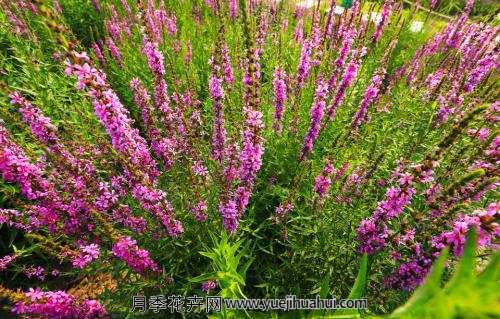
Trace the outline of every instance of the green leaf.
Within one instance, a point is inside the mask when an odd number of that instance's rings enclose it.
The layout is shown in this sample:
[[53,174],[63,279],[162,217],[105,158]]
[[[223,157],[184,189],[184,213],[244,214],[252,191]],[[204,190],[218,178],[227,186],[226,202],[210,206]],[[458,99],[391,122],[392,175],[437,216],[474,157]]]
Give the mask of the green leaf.
[[215,272],[208,272],[210,273],[203,274],[196,277],[192,278],[189,279],[189,282],[202,282],[211,279],[213,279],[217,277],[217,273]]
[[368,256],[365,252],[361,259],[360,268],[358,272],[358,274],[354,284],[348,297],[348,299],[357,299],[363,297],[364,293],[364,290],[366,283],[367,266],[368,262]]
[[[330,291],[330,286],[329,288],[330,280],[330,272],[328,272],[321,282],[320,284],[319,291],[320,298],[325,299],[328,295]],[[326,312],[323,310],[315,310],[310,313],[309,319],[310,318],[316,318],[321,316]]]
[[209,258],[215,261],[216,259],[216,254],[208,252],[199,252],[201,255]]
[[255,257],[252,257],[251,259],[250,257],[240,270],[239,272],[243,277],[244,278],[246,277],[246,273],[248,269],[252,263],[255,259]]
[[464,251],[459,263],[453,276],[448,283],[445,288],[447,292],[456,290],[461,286],[468,283],[472,279],[473,275],[474,268],[475,262],[475,257],[476,233],[473,228],[469,233],[465,244]]
[[329,288],[331,274],[328,272],[325,277],[321,282],[320,286],[321,288],[320,293],[320,297],[324,299],[327,298],[327,297],[330,292],[330,286]]
[[[363,297],[366,283],[367,268],[368,262],[368,256],[365,252],[361,258],[359,271],[350,293],[347,299],[359,299]],[[359,314],[359,309],[342,309],[334,313],[337,315],[354,315]]]

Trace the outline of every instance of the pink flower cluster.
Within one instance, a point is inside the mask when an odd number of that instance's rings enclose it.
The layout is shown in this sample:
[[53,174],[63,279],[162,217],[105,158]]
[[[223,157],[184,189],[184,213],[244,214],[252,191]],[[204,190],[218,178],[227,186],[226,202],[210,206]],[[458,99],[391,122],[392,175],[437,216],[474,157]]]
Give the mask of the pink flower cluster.
[[[138,130],[132,127],[132,122],[127,111],[116,95],[107,85],[105,75],[100,71],[90,66],[87,54],[74,53],[80,64],[72,64],[67,60],[66,74],[75,74],[78,80],[77,84],[79,88],[87,88],[92,99],[95,111],[102,124],[111,136],[113,147],[121,153],[129,162],[126,173],[132,177],[130,181],[132,193],[142,207],[155,215],[166,229],[169,235],[174,237],[183,232],[182,223],[172,218],[173,212],[172,205],[168,202],[165,192],[154,187],[158,173],[156,164],[149,152],[146,141],[140,136]],[[168,147],[164,142],[162,146]]]
[[91,244],[87,245],[80,245],[78,255],[74,256],[71,261],[73,266],[77,268],[83,269],[84,268],[93,261],[99,258],[100,254],[100,250],[98,245],[96,244]]
[[129,207],[124,205],[120,205],[112,211],[112,215],[113,220],[119,223],[133,231],[139,233],[144,233],[147,229],[147,221],[143,217],[139,217],[133,216]]
[[225,203],[221,203],[219,206],[219,211],[222,217],[223,221],[224,228],[231,233],[235,232],[239,224],[239,216],[236,203],[234,200],[230,199]]
[[18,302],[12,307],[12,312],[18,315],[33,317],[56,319],[67,319],[76,318],[87,319],[104,318],[106,315],[106,309],[96,300],[79,300],[70,294],[63,291],[52,291],[44,292],[38,289],[30,289],[25,295],[29,301]]
[[132,193],[139,202],[143,208],[154,214],[155,216],[161,223],[171,237],[176,237],[183,233],[183,227],[180,221],[173,218],[173,212],[174,210],[171,204],[166,198],[166,193],[162,190],[149,187],[145,185],[138,184],[132,189]]
[[294,205],[288,202],[284,202],[286,203],[282,203],[276,207],[275,211],[277,216],[280,218],[282,218],[288,215],[294,209]]
[[112,249],[113,255],[119,258],[125,262],[131,269],[138,273],[143,274],[147,271],[159,272],[159,268],[157,264],[150,258],[148,251],[139,248],[136,241],[130,237],[120,237],[117,242],[113,245]]
[[431,264],[430,259],[423,263],[419,260],[413,260],[400,264],[398,267],[391,275],[384,279],[384,285],[391,288],[395,289],[399,289],[407,291],[411,291],[421,284],[425,277],[428,273],[430,269]]
[[264,128],[264,124],[262,118],[262,113],[259,111],[249,110],[247,113],[246,128],[243,134],[243,148],[240,157],[240,179],[245,182],[252,182],[255,178],[262,164],[262,156],[264,151],[263,138],[256,134]]
[[487,208],[474,211],[472,215],[461,215],[458,219],[453,222],[452,228],[450,231],[446,231],[432,238],[432,246],[435,250],[437,255],[445,246],[450,246],[453,252],[456,256],[460,256],[463,252],[466,237],[470,229],[476,229],[478,237],[478,247],[485,247],[493,244],[493,239],[500,237],[500,228],[498,223],[498,219],[500,216],[500,203],[491,203]]
[[335,169],[332,164],[328,161],[325,165],[320,175],[318,175],[315,179],[314,190],[321,198],[325,198],[327,195],[331,185],[332,181],[332,175],[334,174],[335,170]]
[[386,247],[387,243],[386,241],[389,236],[389,231],[385,223],[378,221],[373,218],[369,218],[361,221],[361,222],[357,230],[358,241],[360,242],[360,246],[358,250],[360,253],[364,253],[373,254],[380,251]]
[[225,81],[227,85],[229,85],[233,84],[234,80],[233,70],[232,68],[230,55],[228,46],[224,43],[221,49],[221,61],[224,78],[224,82]]
[[200,201],[190,208],[190,211],[194,214],[195,218],[198,222],[202,222],[206,220],[207,219],[207,215],[206,213],[208,208],[207,205],[206,201],[202,200],[203,201]]
[[237,17],[238,11],[238,0],[229,0],[229,10],[230,16],[233,20]]
[[0,171],[4,180],[8,182],[16,182],[20,186],[22,194],[30,200],[35,200],[45,198],[48,194],[53,192],[49,182],[43,177],[45,174],[41,165],[33,164],[18,145],[13,142],[4,126],[0,122],[0,147],[2,150],[0,153]]
[[0,259],[0,272],[4,270],[13,262],[17,259],[17,256],[13,255],[8,255],[1,258]]
[[35,278],[41,281],[45,281],[46,271],[43,267],[39,266],[26,266],[28,267],[24,267],[23,272],[26,276],[27,278],[32,279],[30,278]]
[[142,50],[147,59],[148,64],[151,71],[157,76],[161,77],[165,75],[164,60],[163,53],[158,49],[158,43],[152,42],[145,38],[142,48]]
[[357,231],[360,244],[359,251],[365,253],[372,254],[382,250],[387,245],[386,240],[389,234],[389,231],[386,225],[386,222],[394,218],[403,212],[404,208],[410,203],[415,192],[413,186],[413,176],[407,173],[405,174],[401,174],[399,178],[399,187],[394,187],[387,190],[385,199],[379,202],[377,207],[371,217],[362,221]]
[[51,121],[49,118],[44,116],[38,108],[36,108],[28,101],[18,92],[14,92],[9,95],[11,99],[11,104],[20,106],[19,112],[22,114],[24,121],[30,125],[30,129],[36,137],[44,143],[48,145],[54,144],[58,142],[58,139],[56,134],[57,128]]

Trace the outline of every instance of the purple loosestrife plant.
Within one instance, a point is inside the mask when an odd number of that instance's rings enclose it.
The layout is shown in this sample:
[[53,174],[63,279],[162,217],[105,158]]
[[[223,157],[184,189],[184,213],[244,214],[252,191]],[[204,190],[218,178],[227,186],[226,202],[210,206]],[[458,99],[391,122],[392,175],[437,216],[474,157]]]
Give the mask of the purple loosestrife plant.
[[277,67],[274,72],[273,78],[274,100],[274,107],[275,107],[273,128],[277,134],[280,134],[282,130],[282,123],[284,108],[287,97],[287,90],[286,75],[281,67]]
[[19,110],[22,115],[24,121],[29,125],[32,132],[40,141],[49,146],[53,145],[58,143],[58,139],[56,134],[57,128],[52,124],[51,120],[43,115],[39,109],[35,107],[23,97],[21,96],[19,92],[15,92],[10,94],[11,104],[20,106]]
[[[160,110],[162,122],[165,126],[165,130],[169,136],[161,143],[157,146],[160,151],[165,152],[173,153],[178,142],[175,137],[178,126],[175,114],[170,105],[170,97],[168,93],[167,83],[164,78],[165,72],[164,59],[163,54],[159,49],[157,43],[149,40],[145,37],[143,41],[142,50],[147,59],[149,68],[153,74],[154,78],[153,86],[155,106]],[[171,165],[171,159],[168,159],[165,163],[169,168]],[[171,146],[174,150],[170,151]]]
[[257,48],[256,53],[259,57],[262,55],[263,50],[269,26],[269,16],[267,12],[263,11],[260,18],[259,29],[257,34],[256,43]]
[[486,247],[494,245],[494,239],[498,239],[500,235],[500,227],[497,221],[500,214],[500,203],[490,203],[487,208],[474,211],[471,215],[461,215],[453,222],[451,231],[445,231],[438,235],[432,238],[432,248],[435,250],[434,257],[437,257],[439,252],[446,246],[450,246],[453,252],[457,257],[462,255],[467,233],[471,228],[475,228],[477,232],[478,247]]
[[286,217],[289,213],[293,211],[294,207],[294,205],[288,202],[284,202],[286,203],[281,203],[280,205],[276,207],[275,211],[278,218],[282,218]]
[[116,61],[118,65],[122,65],[122,56],[120,51],[114,42],[112,38],[107,38],[106,40],[106,44],[109,51],[114,60]]
[[319,135],[322,122],[325,110],[326,101],[326,97],[328,90],[328,85],[323,79],[319,78],[317,81],[314,99],[310,112],[310,116],[311,120],[310,124],[309,129],[305,136],[301,152],[300,159],[303,160],[311,153],[314,143]]
[[92,50],[94,54],[98,60],[102,68],[106,66],[106,61],[104,55],[102,51],[102,44],[101,46],[98,42],[94,42],[92,45]]
[[496,69],[500,68],[500,56],[499,52],[496,48],[495,51],[490,52],[477,62],[477,66],[470,72],[466,80],[464,87],[464,92],[468,93],[472,92],[475,88],[484,78],[492,69]]
[[296,26],[295,25],[294,34],[294,38],[297,43],[302,43],[304,42],[303,35],[303,20],[301,19],[299,19]]
[[89,94],[92,99],[94,110],[101,123],[106,129],[111,138],[114,148],[128,158],[133,166],[136,167],[143,177],[151,181],[155,181],[159,173],[157,167],[148,150],[145,140],[140,136],[138,131],[131,126],[132,121],[129,117],[129,113],[122,104],[118,97],[106,82],[106,75],[90,65],[86,53],[79,54],[75,53],[79,63],[72,63],[66,60],[66,75],[73,75],[77,77],[77,87],[82,90],[87,89]]
[[[462,252],[466,232],[474,227],[485,253],[498,248],[498,202],[484,208],[500,185],[497,179],[500,141],[496,129],[500,118],[498,102],[487,109],[498,66],[497,27],[467,21],[471,6],[418,49],[411,40],[403,48],[416,52],[413,57],[392,53],[396,43],[408,35],[400,5],[385,1],[374,25],[362,15],[360,0],[341,11],[331,2],[327,20],[317,1],[306,1],[295,8],[272,1],[178,1],[151,0],[139,1],[119,0],[92,16],[104,26],[103,38],[92,44],[94,62],[84,53],[75,53],[80,35],[69,32],[57,4],[46,6],[39,1],[16,0],[14,5],[0,1],[7,22],[20,37],[5,36],[14,58],[4,61],[9,74],[0,71],[0,91],[10,92],[13,87],[43,102],[54,95],[54,102],[37,108],[16,92],[10,96],[12,104],[0,110],[1,117],[11,121],[0,125],[0,203],[0,226],[20,232],[50,256],[42,264],[17,250],[0,259],[0,268],[7,276],[16,271],[28,281],[50,286],[57,280],[82,281],[66,293],[33,291],[25,294],[0,287],[0,296],[9,295],[17,316],[43,318],[98,318],[106,315],[98,302],[78,298],[86,280],[97,279],[100,286],[109,277],[119,291],[101,296],[114,304],[125,291],[156,291],[169,281],[163,269],[176,278],[170,290],[187,290],[192,277],[211,279],[200,287],[209,294],[219,283],[222,294],[228,290],[227,272],[210,273],[205,261],[191,254],[199,250],[208,234],[223,235],[227,247],[236,247],[238,276],[231,276],[229,287],[235,280],[253,296],[267,290],[277,292],[296,287],[303,293],[318,283],[298,284],[287,279],[323,272],[317,265],[346,266],[350,274],[358,253],[371,254],[372,277],[381,279],[368,287],[368,296],[386,288],[410,291],[422,283],[438,253],[447,245],[458,255]],[[82,93],[68,90],[56,67],[66,57],[66,74],[76,77],[77,88],[87,94],[100,127],[95,127],[86,104],[77,102]],[[34,64],[29,53],[39,53],[38,24],[50,28],[47,50],[57,49]],[[338,247],[348,247],[356,234],[359,241],[357,249],[337,255]],[[477,109],[483,109],[468,123],[461,119]],[[392,176],[388,170],[396,158],[401,159]],[[374,103],[380,109],[391,114],[370,112]],[[184,227],[176,217],[177,212],[187,219]],[[207,219],[218,213],[223,223]],[[136,272],[123,278],[124,267]],[[252,276],[245,279],[243,270],[248,266]],[[342,280],[341,274],[332,273],[332,280]],[[213,54],[207,66],[199,62]],[[410,165],[414,158],[424,158],[419,164]],[[268,286],[255,285],[264,277]],[[309,112],[309,122],[298,118]],[[28,82],[31,78],[52,84]],[[129,91],[119,86],[129,81]],[[361,220],[356,232],[351,225]],[[37,72],[47,64],[55,67]],[[53,123],[47,114],[57,115]],[[95,65],[108,69],[107,75]]]
[[151,99],[147,91],[147,90],[138,78],[133,78],[130,83],[130,87],[134,98],[134,101],[141,111],[141,115],[146,134],[157,157],[161,159],[164,165],[165,169],[170,169],[173,164],[176,150],[176,140],[169,138],[163,138],[159,129],[155,111],[151,104]]
[[382,35],[383,30],[388,23],[392,8],[393,4],[393,0],[386,0],[383,5],[381,11],[381,17],[380,21],[377,25],[375,30],[372,36],[372,42],[374,43],[378,42]]
[[428,100],[438,87],[442,80],[445,73],[443,69],[438,69],[436,72],[429,74],[426,80],[427,88],[427,90],[424,96]]
[[142,50],[147,59],[148,65],[151,71],[155,76],[160,78],[165,75],[164,60],[163,54],[161,52],[158,47],[158,43],[150,41],[146,38],[145,38],[143,43]]
[[201,200],[203,201],[200,201],[190,208],[190,210],[194,215],[195,219],[199,222],[204,222],[207,218],[207,211],[208,209],[207,204],[205,200]]
[[[471,215],[462,214],[452,223],[450,231],[445,231],[433,237],[430,242],[430,252],[427,253],[422,250],[422,246],[418,243],[413,243],[411,249],[411,255],[408,261],[402,263],[387,277],[383,279],[385,285],[394,289],[399,289],[407,291],[412,291],[422,282],[429,271],[433,260],[437,259],[440,253],[445,247],[449,246],[457,257],[462,255],[467,235],[470,229],[474,228],[478,234],[477,241],[478,246],[484,248],[495,246],[494,241],[497,240],[500,234],[500,228],[497,222],[500,209],[498,203],[490,203],[486,209],[475,210]],[[413,236],[402,241],[404,245],[406,241],[413,242]],[[398,258],[402,258],[399,254]]]
[[239,224],[239,216],[236,203],[234,200],[230,199],[225,203],[221,203],[219,206],[219,211],[222,217],[224,227],[228,232],[233,233],[235,232]]
[[147,32],[150,38],[154,40],[157,43],[161,43],[163,39],[162,28],[162,23],[158,19],[154,5],[154,0],[146,0],[146,8],[144,14],[143,12],[143,17]]
[[208,294],[217,287],[217,283],[216,282],[212,280],[209,280],[202,283],[202,288],[201,286],[202,291],[203,291]]
[[389,231],[386,225],[372,218],[368,218],[361,221],[361,222],[357,230],[358,241],[361,243],[358,249],[359,253],[364,253],[373,254],[382,250],[386,246],[389,235]]
[[[89,222],[87,214],[93,209],[100,211],[106,211],[111,205],[115,204],[118,198],[110,189],[109,184],[104,182],[95,182],[96,170],[91,161],[78,158],[71,154],[68,150],[60,141],[57,135],[57,128],[52,124],[50,119],[44,116],[40,110],[34,106],[17,92],[10,94],[12,104],[20,106],[19,110],[25,123],[29,126],[34,136],[42,143],[46,145],[48,151],[57,157],[57,163],[52,176],[56,179],[65,178],[63,186],[56,195],[53,187],[52,196],[58,202],[46,203],[41,206],[33,206],[31,211],[42,224],[53,222],[58,219],[55,210],[63,210],[68,216],[63,230],[67,233],[76,232],[86,227],[90,230],[93,226]],[[63,191],[73,194],[66,203],[59,199],[64,197]],[[55,225],[51,224],[49,229],[54,230]]]
[[334,174],[335,170],[332,164],[328,161],[325,165],[320,175],[318,175],[315,179],[314,190],[321,198],[325,198],[327,195],[331,185],[332,181],[332,175]]
[[262,113],[259,111],[249,110],[247,113],[246,127],[243,133],[243,147],[240,156],[240,171],[239,173],[241,181],[251,184],[255,178],[258,171],[259,171],[262,164],[262,156],[264,151],[263,138],[257,134],[265,127],[262,120]]
[[310,40],[306,40],[302,42],[302,47],[300,55],[298,67],[297,66],[296,81],[298,90],[303,88],[308,77],[310,72],[311,66],[311,60],[312,48]]
[[238,0],[229,0],[229,12],[231,19],[235,20],[238,14]]
[[370,83],[364,93],[357,112],[355,114],[350,127],[354,130],[357,130],[362,123],[367,121],[368,111],[369,106],[375,101],[378,95],[383,78],[385,74],[385,69],[381,67],[375,74],[372,78]]
[[227,85],[232,85],[234,80],[233,70],[232,68],[228,45],[224,43],[221,49],[221,61],[223,73],[224,80]]
[[346,90],[352,85],[357,75],[358,70],[360,66],[362,56],[365,54],[365,48],[362,48],[360,54],[356,54],[351,60],[346,68],[338,86],[336,93],[327,108],[327,113],[330,120],[333,120],[337,109],[342,103],[344,98],[346,94]]
[[129,237],[122,237],[113,245],[112,249],[113,255],[122,260],[132,269],[136,272],[142,274],[148,271],[156,272],[160,271],[158,265],[150,258],[149,254],[146,250],[140,249],[137,245],[136,241]]
[[336,86],[340,72],[344,69],[349,53],[353,44],[355,40],[356,34],[356,30],[353,28],[349,28],[341,35],[342,41],[342,46],[337,57],[334,62],[334,70],[332,75],[329,81],[329,91],[332,93]]
[[151,129],[154,129],[153,124],[154,119],[153,118],[153,113],[154,111],[151,105],[151,99],[148,92],[146,88],[142,83],[139,78],[133,78],[130,82],[130,86],[136,106],[140,109],[143,123],[145,129],[149,130],[148,135],[149,139],[150,138],[154,137],[150,135],[154,134]]
[[142,206],[154,214],[166,229],[169,235],[175,237],[184,231],[180,222],[172,218],[173,208],[166,198],[165,192],[155,188],[156,180],[158,173],[156,162],[152,159],[144,139],[139,135],[138,130],[131,127],[131,121],[126,110],[116,95],[107,85],[105,75],[100,71],[90,66],[86,54],[80,54],[74,53],[80,64],[66,62],[66,74],[77,76],[77,86],[81,89],[88,89],[93,102],[94,109],[101,123],[106,129],[111,137],[113,147],[127,159],[127,174],[133,177],[130,181],[132,193]]
[[212,147],[211,152],[212,158],[222,164],[224,159],[226,139],[227,131],[226,133],[225,125],[224,114],[222,102],[224,95],[224,90],[222,86],[222,80],[218,78],[214,73],[209,80],[209,91],[211,96],[213,100],[213,106],[214,118],[212,130]]

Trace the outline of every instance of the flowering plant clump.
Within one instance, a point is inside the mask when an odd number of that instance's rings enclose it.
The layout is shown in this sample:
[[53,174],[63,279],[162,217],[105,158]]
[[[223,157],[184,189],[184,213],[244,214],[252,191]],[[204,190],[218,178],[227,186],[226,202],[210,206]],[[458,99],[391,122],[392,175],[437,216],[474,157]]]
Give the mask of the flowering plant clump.
[[19,302],[15,304],[12,310],[15,314],[34,316],[32,317],[40,316],[48,318],[104,318],[106,314],[104,307],[97,300],[86,300],[79,302],[71,295],[62,291],[55,291],[45,292],[38,290],[30,289],[30,291],[25,293],[25,295],[28,300],[27,302]]
[[[370,265],[365,294],[372,313],[384,313],[396,307],[424,282],[432,267],[448,249],[457,260],[464,252],[467,234],[475,231],[481,258],[492,258],[498,248],[500,206],[497,196],[500,137],[498,131],[500,104],[495,93],[500,69],[499,28],[491,20],[470,18],[475,1],[466,1],[465,10],[445,21],[433,12],[440,4],[433,0],[428,9],[401,1],[343,1],[342,8],[334,1],[214,0],[152,1],[0,0],[0,185],[0,297],[16,315],[33,318],[101,318],[112,312],[132,316],[131,296],[217,294],[226,298],[282,298],[292,292],[304,299],[319,292],[343,297],[350,295],[350,288],[359,264]],[[155,298],[147,304],[154,313],[164,309]],[[182,315],[197,317],[203,309]]]

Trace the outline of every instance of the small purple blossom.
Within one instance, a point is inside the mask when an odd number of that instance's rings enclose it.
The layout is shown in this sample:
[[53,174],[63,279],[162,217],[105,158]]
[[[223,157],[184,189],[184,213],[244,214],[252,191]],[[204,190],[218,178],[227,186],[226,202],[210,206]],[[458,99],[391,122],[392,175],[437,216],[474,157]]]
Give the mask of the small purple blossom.
[[217,287],[217,283],[216,282],[212,280],[209,280],[202,283],[202,288],[201,286],[202,291],[203,291],[208,294],[209,293]]
[[277,206],[275,210],[278,217],[281,218],[285,217],[286,216],[294,209],[294,205],[289,202],[284,202],[286,203],[282,203],[278,206]]
[[208,210],[207,204],[205,200],[201,200],[203,201],[200,201],[191,207],[190,210],[193,214],[195,218],[198,222],[202,222],[206,220],[207,218],[207,208]]

